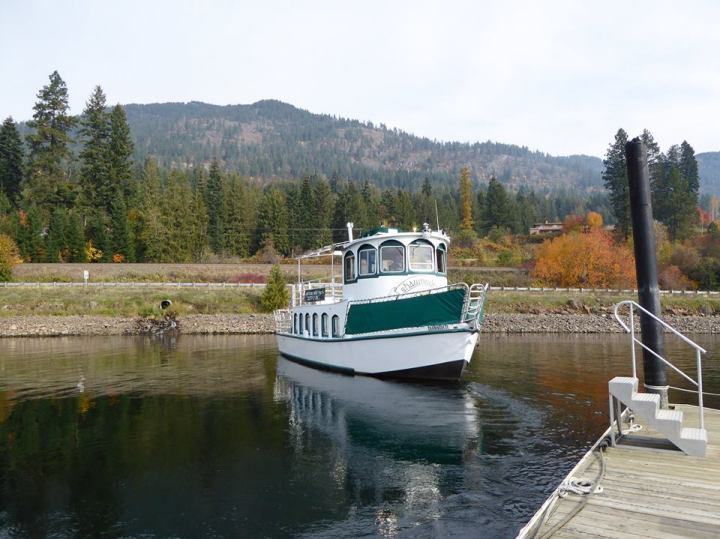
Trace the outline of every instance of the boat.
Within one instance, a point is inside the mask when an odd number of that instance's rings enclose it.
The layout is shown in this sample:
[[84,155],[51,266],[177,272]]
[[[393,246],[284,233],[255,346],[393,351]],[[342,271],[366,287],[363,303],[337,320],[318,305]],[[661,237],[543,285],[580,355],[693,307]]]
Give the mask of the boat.
[[[469,363],[477,342],[483,318],[488,285],[447,284],[447,255],[450,238],[441,229],[433,230],[426,224],[418,231],[405,232],[394,228],[378,227],[354,239],[352,223],[347,223],[348,240],[297,257],[298,281],[292,288],[290,308],[275,311],[276,334],[280,354],[291,360],[321,369],[379,377],[442,380],[458,380]],[[301,260],[329,255],[332,261],[331,282],[301,281]],[[335,278],[335,256],[342,259],[340,283]]]

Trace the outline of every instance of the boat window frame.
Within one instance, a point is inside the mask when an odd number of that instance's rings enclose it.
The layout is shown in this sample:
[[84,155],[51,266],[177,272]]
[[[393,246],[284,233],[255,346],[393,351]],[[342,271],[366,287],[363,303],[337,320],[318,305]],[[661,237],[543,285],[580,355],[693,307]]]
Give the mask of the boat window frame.
[[339,330],[340,332],[339,323],[339,316],[337,315],[333,315],[331,321],[331,325],[332,337],[334,338],[338,338],[340,337]]
[[326,313],[322,313],[321,320],[321,336],[325,338],[329,337],[328,328],[328,314]]
[[318,324],[319,318],[317,313],[313,313],[312,320],[312,336],[316,337],[319,335],[319,331]]
[[293,331],[291,331],[295,334],[298,334],[298,313],[294,313],[293,316]]
[[[378,251],[379,251],[379,267],[380,273],[385,275],[402,274],[407,271],[407,253],[406,246],[402,243],[396,240],[388,240],[380,244]],[[403,265],[402,269],[393,271],[383,270],[383,255],[382,253],[384,248],[388,248],[390,247],[397,247],[401,248],[403,257]]]
[[[376,277],[378,273],[379,260],[378,251],[376,247],[370,244],[364,244],[357,249],[357,278],[369,278]],[[361,264],[361,258],[363,253],[368,253],[373,251],[375,259],[374,262],[375,270],[374,272],[362,273],[360,272]]]
[[[409,271],[416,273],[436,273],[435,257],[434,254],[435,248],[433,244],[427,240],[423,239],[416,239],[407,246],[407,258]],[[411,254],[412,248],[419,246],[430,247],[430,261],[428,269],[414,269]]]
[[[435,249],[436,253],[436,265],[437,273],[442,274],[447,274],[447,246],[442,242],[437,245]],[[440,269],[440,261],[442,260],[443,270]],[[441,252],[442,256],[439,256]]]
[[309,313],[305,313],[305,325],[303,334],[311,335],[310,334],[310,315]]
[[[356,256],[354,251],[348,249],[348,252],[343,255],[343,279],[345,284],[353,283],[357,281],[357,277]],[[353,274],[352,278],[347,278],[347,267],[348,265],[347,261],[352,258],[352,264]]]

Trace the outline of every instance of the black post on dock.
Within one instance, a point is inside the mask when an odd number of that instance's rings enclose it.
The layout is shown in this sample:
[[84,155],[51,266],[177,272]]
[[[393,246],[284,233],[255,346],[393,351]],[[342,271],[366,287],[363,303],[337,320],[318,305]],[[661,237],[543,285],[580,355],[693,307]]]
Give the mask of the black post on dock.
[[[656,255],[656,244],[654,232],[646,147],[637,137],[626,144],[625,151],[629,183],[630,205],[633,232],[635,260],[639,301],[641,306],[659,318],[661,313]],[[667,408],[668,403],[668,385],[665,365],[648,351],[643,349],[644,384],[647,392],[660,394],[660,407]],[[640,318],[643,344],[664,358],[664,343],[662,327],[658,322],[642,312]]]

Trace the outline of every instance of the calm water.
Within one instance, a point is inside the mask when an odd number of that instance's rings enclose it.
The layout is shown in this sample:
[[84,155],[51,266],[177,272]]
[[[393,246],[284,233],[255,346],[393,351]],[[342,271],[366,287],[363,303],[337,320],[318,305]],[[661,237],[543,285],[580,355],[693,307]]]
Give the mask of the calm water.
[[[494,537],[512,537],[606,426],[607,380],[615,374],[629,374],[627,339],[620,336],[483,336],[469,371],[460,385],[436,386],[353,378],[315,371],[278,358],[273,337],[184,337],[159,342],[144,338],[0,339],[0,537]],[[720,362],[712,351],[719,348],[719,337],[698,337],[711,352],[705,372],[708,391],[720,392]],[[670,356],[688,367],[694,359],[685,352]],[[676,394],[676,401],[692,402],[692,395]],[[706,404],[720,408],[717,397]]]

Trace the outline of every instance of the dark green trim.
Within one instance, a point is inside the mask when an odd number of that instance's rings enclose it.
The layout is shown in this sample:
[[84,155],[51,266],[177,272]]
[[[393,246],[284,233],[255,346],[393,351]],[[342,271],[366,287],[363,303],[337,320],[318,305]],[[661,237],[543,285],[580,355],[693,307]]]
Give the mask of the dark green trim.
[[469,328],[452,328],[454,329],[440,330],[419,331],[399,334],[387,335],[370,335],[352,336],[337,338],[326,338],[322,339],[318,338],[307,337],[286,333],[278,333],[280,336],[321,343],[344,342],[349,342],[365,340],[376,340],[407,337],[427,335],[431,335],[455,333],[478,333],[478,330]]

